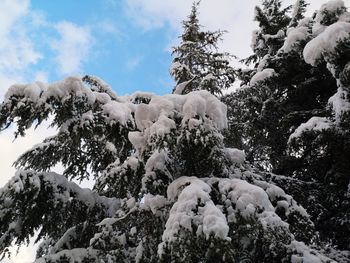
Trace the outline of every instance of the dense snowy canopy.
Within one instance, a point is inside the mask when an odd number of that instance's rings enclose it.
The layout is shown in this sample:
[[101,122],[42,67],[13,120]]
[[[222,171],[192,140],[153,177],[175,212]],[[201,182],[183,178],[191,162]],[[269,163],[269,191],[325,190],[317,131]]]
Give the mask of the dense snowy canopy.
[[[173,261],[217,257],[224,262],[246,257],[251,258],[263,257],[267,259],[305,257],[311,253],[308,248],[294,239],[309,241],[317,237],[312,233],[313,225],[306,211],[280,188],[265,181],[264,175],[253,170],[244,161],[244,153],[236,149],[225,148],[219,131],[227,127],[226,106],[207,91],[197,91],[184,95],[165,95],[137,94],[127,97],[118,97],[103,83],[95,78],[91,89],[79,78],[68,78],[60,82],[49,85],[41,83],[11,86],[1,107],[1,119],[3,127],[16,120],[18,129],[20,134],[31,125],[53,114],[54,118],[53,124],[58,127],[57,135],[47,139],[21,156],[17,163],[21,167],[35,170],[20,170],[16,175],[1,191],[1,247],[3,254],[13,241],[20,244],[38,229],[43,240],[38,255],[41,259],[37,262],[58,262],[64,258],[79,260],[101,258],[115,262],[119,260],[135,262]],[[67,181],[66,177],[45,171],[60,161],[68,166],[65,173],[68,178],[85,175],[74,171],[89,170],[97,180],[93,191],[79,188],[76,184]],[[187,240],[192,240],[199,246],[197,252]],[[319,262],[326,262],[320,255]]]
[[[350,87],[349,47],[350,43],[350,16],[341,0],[333,0],[323,5],[313,18],[304,18],[305,1],[298,0],[292,9],[282,8],[279,0],[268,0],[255,10],[260,29],[254,32],[252,44],[254,55],[247,59],[248,64],[255,63],[253,68],[235,71],[243,83],[238,91],[221,98],[216,98],[227,78],[206,71],[205,63],[216,63],[216,60],[198,60],[193,69],[186,61],[193,50],[181,48],[198,45],[202,38],[195,38],[189,43],[185,38],[192,28],[196,37],[211,35],[200,34],[195,3],[188,21],[184,22],[185,40],[174,52],[176,56],[171,71],[177,82],[173,94],[161,96],[139,92],[129,96],[118,96],[106,83],[95,77],[69,77],[52,85],[38,82],[10,87],[0,108],[0,131],[15,123],[17,128],[16,136],[24,136],[27,129],[49,119],[57,130],[57,134],[32,147],[15,162],[19,172],[0,190],[0,256],[7,256],[11,244],[23,245],[37,230],[39,246],[35,263],[74,262],[286,262],[298,263],[349,262],[349,182],[348,160],[350,140],[349,121],[350,102],[348,94]],[[80,188],[72,179],[82,180],[93,177],[95,185],[92,190]],[[65,169],[62,175],[50,171],[56,164],[62,164]],[[214,33],[214,43],[221,34]],[[223,58],[223,54],[218,53],[216,58]],[[231,67],[227,67],[228,72],[233,74]]]

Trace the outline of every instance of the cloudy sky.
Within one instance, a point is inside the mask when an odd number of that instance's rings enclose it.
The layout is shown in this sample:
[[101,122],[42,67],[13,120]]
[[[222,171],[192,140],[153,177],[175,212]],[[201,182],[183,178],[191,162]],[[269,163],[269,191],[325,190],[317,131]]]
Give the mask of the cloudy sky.
[[[69,75],[81,75],[90,74],[99,76],[111,85],[118,94],[132,93],[139,90],[163,94],[170,92],[173,84],[168,72],[171,60],[171,47],[177,43],[181,28],[181,21],[188,15],[192,1],[188,0],[58,0],[0,0],[0,102],[10,84],[16,83],[31,82],[36,80],[52,82]],[[220,48],[242,58],[250,54],[251,31],[258,26],[253,22],[254,6],[258,4],[259,0],[202,0],[200,8],[200,23],[209,30],[219,29],[228,31]],[[13,127],[0,133],[0,187],[5,184],[15,172],[11,165],[19,154],[55,131],[44,125],[36,130],[29,130],[26,137],[13,141]],[[18,255],[8,262],[15,263],[30,263],[34,256],[34,249],[30,247],[21,249]],[[326,0],[310,0],[309,15]],[[285,5],[291,4],[294,0],[284,0]]]

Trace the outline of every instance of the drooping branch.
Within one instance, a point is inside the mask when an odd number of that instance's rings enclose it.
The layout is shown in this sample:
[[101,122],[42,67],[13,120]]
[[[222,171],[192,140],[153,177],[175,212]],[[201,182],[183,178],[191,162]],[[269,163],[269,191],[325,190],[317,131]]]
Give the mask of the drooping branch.
[[[82,223],[86,225],[94,225],[105,217],[113,214],[119,208],[119,201],[115,198],[106,198],[88,189],[83,189],[74,183],[67,180],[64,176],[54,173],[38,173],[31,171],[18,171],[14,177],[0,190],[0,254],[6,254],[13,241],[18,245],[24,244],[33,233],[40,229],[39,233],[38,240],[43,236],[48,236],[57,241],[69,228]],[[88,234],[85,238],[89,238]]]
[[[8,128],[11,123],[17,123],[16,136],[25,134],[25,130],[34,124],[39,125],[42,121],[54,116],[51,125],[58,128],[58,134],[45,140],[42,144],[37,145],[20,157],[16,164],[17,168],[32,169],[39,171],[47,171],[60,162],[66,167],[64,175],[81,179],[88,177],[88,168],[93,172],[95,176],[118,158],[123,162],[130,153],[132,147],[127,138],[128,130],[135,130],[131,103],[121,103],[115,94],[105,86],[97,88],[90,88],[85,86],[81,79],[71,77],[60,82],[49,85],[37,82],[32,84],[12,86],[6,94],[4,102],[0,106],[0,129]],[[90,85],[98,85],[94,82],[90,83]]]

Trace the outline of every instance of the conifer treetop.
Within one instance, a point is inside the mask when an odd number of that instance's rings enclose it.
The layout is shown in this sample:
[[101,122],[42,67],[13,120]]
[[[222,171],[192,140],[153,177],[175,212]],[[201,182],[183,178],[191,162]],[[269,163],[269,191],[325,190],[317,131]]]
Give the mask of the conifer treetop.
[[234,80],[235,71],[230,65],[230,60],[231,56],[227,53],[222,53],[218,51],[218,44],[222,39],[224,31],[203,31],[199,23],[198,14],[198,9],[200,2],[194,2],[192,6],[191,12],[187,19],[183,23],[183,32],[180,37],[181,41],[179,45],[173,48],[173,61],[170,72],[176,82],[176,86],[173,92],[177,94],[185,94],[194,90],[207,90],[211,93],[217,95],[222,94],[222,90],[231,86]]

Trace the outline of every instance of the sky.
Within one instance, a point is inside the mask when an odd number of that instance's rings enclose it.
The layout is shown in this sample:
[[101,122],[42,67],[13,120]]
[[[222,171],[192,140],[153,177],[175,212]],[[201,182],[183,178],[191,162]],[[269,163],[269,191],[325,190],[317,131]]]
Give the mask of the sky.
[[[189,13],[192,0],[44,0],[0,0],[0,102],[9,86],[15,83],[26,83],[35,81],[54,82],[71,75],[96,75],[111,85],[118,95],[130,94],[138,90],[164,94],[171,92],[174,84],[168,72],[171,62],[171,48],[178,43],[181,30],[181,22]],[[250,46],[251,34],[257,25],[253,20],[255,5],[259,4],[259,0],[201,0],[199,19],[204,28],[210,30],[227,30],[219,49],[243,58],[251,54]],[[13,141],[14,127],[0,133],[0,188],[14,175],[15,170],[11,165],[19,155],[44,138],[55,133],[53,128],[48,129],[48,123],[44,123],[40,128],[28,130],[26,137]],[[20,249],[19,254],[3,263],[27,263],[33,260],[35,252],[32,246]],[[310,0],[308,16],[326,0]],[[294,0],[284,0],[285,5],[293,4]]]

